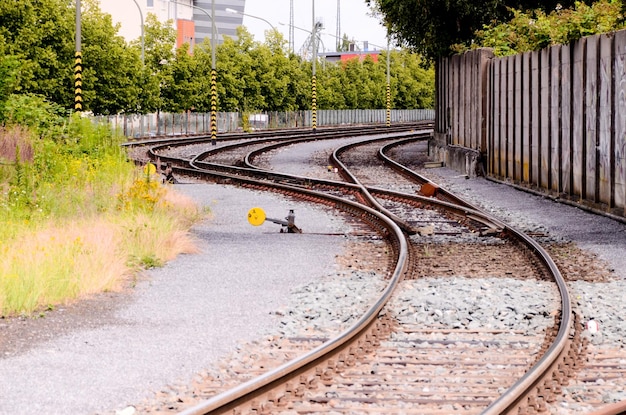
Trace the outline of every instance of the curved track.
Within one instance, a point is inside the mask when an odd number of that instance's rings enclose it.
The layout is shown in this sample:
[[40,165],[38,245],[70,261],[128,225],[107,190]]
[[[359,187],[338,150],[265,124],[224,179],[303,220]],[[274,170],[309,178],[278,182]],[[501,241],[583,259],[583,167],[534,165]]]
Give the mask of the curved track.
[[[214,395],[181,413],[188,414],[229,413],[277,413],[283,408],[300,413],[325,412],[362,413],[392,413],[403,407],[402,413],[444,413],[452,407],[467,413],[536,413],[556,397],[578,362],[577,357],[584,345],[574,327],[574,317],[565,283],[552,259],[533,239],[479,210],[386,156],[392,148],[404,142],[427,139],[430,135],[429,125],[406,126],[400,131],[376,131],[376,137],[357,139],[352,131],[333,131],[326,134],[290,134],[285,137],[233,138],[234,144],[213,148],[203,140],[151,143],[147,153],[151,159],[172,162],[178,175],[284,193],[288,196],[326,205],[366,224],[370,231],[385,239],[389,247],[387,287],[357,321],[345,330],[252,379]],[[417,278],[429,255],[424,255],[423,237],[432,234],[464,234],[471,238],[499,238],[509,255],[516,255],[536,279],[554,281],[558,311],[553,328],[530,336],[498,330],[457,330],[451,338],[449,331],[431,327],[416,327],[399,319],[388,305],[402,281]],[[328,160],[331,179],[276,172],[256,165],[266,154],[303,143],[341,137],[353,141],[335,148]],[[371,172],[372,157],[363,155],[376,148],[374,155],[382,164],[376,168],[392,167],[399,177],[381,187]],[[445,378],[440,386],[425,387],[420,379],[431,379]],[[497,344],[496,351],[486,345]]]

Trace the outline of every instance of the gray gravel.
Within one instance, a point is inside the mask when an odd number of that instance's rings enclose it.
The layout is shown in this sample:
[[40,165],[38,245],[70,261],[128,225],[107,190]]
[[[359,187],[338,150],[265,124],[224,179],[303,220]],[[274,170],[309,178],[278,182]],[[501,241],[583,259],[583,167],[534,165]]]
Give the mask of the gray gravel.
[[626,224],[568,205],[555,202],[549,199],[524,192],[502,184],[493,183],[482,178],[467,180],[446,169],[437,169],[436,174],[440,182],[452,191],[463,195],[468,200],[484,208],[513,226],[526,232],[545,233],[548,239],[556,241],[573,242],[582,249],[592,252],[612,270],[617,280],[604,283],[576,281],[569,284],[572,296],[578,301],[579,307],[587,321],[593,319],[600,323],[602,331],[592,336],[593,343],[626,347],[626,315],[623,310],[624,295],[626,287]]
[[517,330],[535,336],[554,324],[554,318],[550,316],[559,307],[558,294],[553,283],[538,281],[526,281],[508,278],[431,278],[427,277],[416,280],[404,281],[399,294],[393,299],[392,306],[396,311],[395,316],[400,322],[420,326],[456,329],[476,329]]
[[[230,353],[240,344],[270,333],[297,335],[310,330],[337,330],[346,326],[383,285],[379,275],[355,272],[347,274],[333,265],[335,256],[343,251],[347,238],[321,234],[345,231],[347,225],[323,210],[262,193],[218,185],[194,184],[177,187],[213,210],[214,217],[194,229],[204,251],[200,254],[181,257],[161,269],[152,270],[136,288],[131,301],[121,303],[114,319],[97,328],[78,328],[57,338],[39,344],[24,353],[0,357],[0,414],[81,414],[110,413],[148,398],[166,385],[185,381]],[[523,230],[544,233],[554,240],[573,241],[597,254],[615,270],[618,281],[606,283],[572,283],[571,288],[586,318],[600,321],[601,332],[590,337],[598,346],[623,347],[626,324],[621,307],[626,278],[626,227],[620,223],[478,178],[467,180],[446,168],[429,171],[437,182],[484,206],[495,215]],[[446,322],[453,326],[464,320],[463,315],[468,326],[494,324],[494,312],[504,327],[519,329],[520,322],[539,326],[550,324],[549,311],[537,305],[537,281],[514,281],[529,293],[510,300],[525,318],[510,320],[515,313],[506,307],[487,313],[479,301],[495,302],[475,293],[485,291],[486,284],[498,291],[513,282],[505,279],[473,280],[458,278],[455,283],[458,296],[432,302],[420,310],[423,301],[415,294],[428,289],[434,299],[450,293],[445,279],[413,281],[405,290],[417,290],[404,298],[413,303],[398,306],[412,312],[403,315],[419,324]],[[269,216],[282,219],[290,209],[295,209],[297,225],[306,231],[303,235],[280,234],[278,225],[268,223],[254,228],[246,222],[247,211],[256,205],[264,208]]]
[[[573,206],[563,204],[504,185],[491,182],[481,178],[466,179],[446,168],[424,173],[434,175],[434,180],[489,211],[513,226],[527,232],[545,233],[548,240],[573,242],[582,249],[592,252],[613,271],[616,280],[603,283],[576,281],[568,283],[570,295],[576,300],[576,311],[582,314],[583,324],[597,323],[598,331],[594,332],[587,330],[583,332],[598,353],[604,352],[611,354],[626,348],[626,314],[623,308],[626,289],[626,225],[606,217],[593,214]],[[600,376],[594,383],[575,382],[563,387],[563,393],[571,397],[569,402],[561,402],[549,408],[552,414],[587,414],[593,409],[581,398],[589,387],[600,387],[608,392],[603,393],[601,400],[606,404],[626,400],[626,379],[604,379]],[[626,359],[622,358],[621,365]]]
[[[40,344],[23,353],[0,357],[0,414],[75,414],[110,413],[147,398],[165,385],[190,379],[193,375],[228,353],[240,342],[257,338],[263,333],[277,329],[277,317],[271,313],[281,306],[291,290],[334,271],[334,256],[342,252],[345,238],[321,234],[339,232],[346,227],[324,211],[263,193],[218,185],[192,184],[177,187],[211,209],[213,217],[194,229],[202,250],[202,254],[183,256],[160,269],[151,270],[134,291],[132,302],[121,303],[114,319],[101,327],[72,330],[66,334]],[[257,206],[263,208],[268,217],[283,219],[291,208],[295,210],[297,225],[308,232],[302,235],[279,233],[280,226],[269,222],[255,228],[247,222],[247,210]]]

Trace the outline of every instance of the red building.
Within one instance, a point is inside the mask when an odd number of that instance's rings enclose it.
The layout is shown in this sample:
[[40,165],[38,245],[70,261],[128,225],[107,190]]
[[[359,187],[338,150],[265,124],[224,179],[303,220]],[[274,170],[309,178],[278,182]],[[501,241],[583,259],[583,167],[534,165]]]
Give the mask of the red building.
[[358,59],[362,61],[368,56],[370,56],[374,62],[378,62],[378,59],[381,52],[380,50],[375,50],[373,51],[357,51],[335,52],[329,52],[321,53],[320,56],[324,58],[330,62],[345,62],[352,59]]

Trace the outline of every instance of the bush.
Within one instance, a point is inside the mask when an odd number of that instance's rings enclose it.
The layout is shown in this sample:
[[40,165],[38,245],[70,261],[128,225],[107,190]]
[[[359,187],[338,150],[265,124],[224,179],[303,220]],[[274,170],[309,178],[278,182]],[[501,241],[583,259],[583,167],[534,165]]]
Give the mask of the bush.
[[188,234],[188,227],[200,216],[195,204],[183,197],[172,195],[172,189],[161,185],[157,177],[139,171],[126,157],[117,138],[107,128],[92,125],[89,120],[76,115],[65,122],[61,135],[35,134],[32,129],[18,126],[0,129],[0,155],[2,162],[0,172],[4,177],[0,199],[0,317],[30,312],[104,290],[113,290],[125,285],[128,278],[139,270],[163,264],[180,253],[194,251],[195,247]]
[[0,115],[0,119],[6,125],[18,125],[29,128],[37,134],[41,136],[45,135],[49,137],[59,136],[66,122],[66,111],[59,105],[49,102],[42,96],[31,94],[11,94],[4,104]]
[[579,39],[586,36],[619,30],[625,27],[625,17],[622,12],[624,7],[622,0],[599,0],[590,6],[582,2],[576,2],[573,9],[564,9],[560,7],[548,14],[540,10],[525,12],[518,10],[512,10],[514,16],[509,22],[501,23],[495,23],[478,32],[475,47],[492,47],[496,56],[505,56],[539,49],[556,44],[565,44]]

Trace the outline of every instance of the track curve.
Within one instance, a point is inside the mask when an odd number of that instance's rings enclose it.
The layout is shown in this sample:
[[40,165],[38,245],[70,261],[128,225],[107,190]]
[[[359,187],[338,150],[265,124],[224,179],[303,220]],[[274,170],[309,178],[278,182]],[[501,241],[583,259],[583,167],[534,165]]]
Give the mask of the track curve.
[[[538,409],[559,391],[555,384],[566,381],[571,358],[581,346],[574,330],[574,318],[566,285],[554,262],[541,246],[530,237],[479,210],[424,178],[405,168],[384,154],[400,140],[414,140],[428,138],[430,131],[422,128],[416,133],[412,132],[410,137],[395,137],[378,152],[377,157],[422,187],[426,184],[438,190],[430,197],[420,194],[411,194],[378,188],[362,183],[341,158],[352,149],[381,139],[370,139],[335,150],[330,162],[340,171],[343,181],[314,178],[270,171],[254,165],[254,160],[265,153],[282,147],[312,140],[320,140],[319,136],[277,140],[270,138],[255,142],[254,149],[247,151],[243,160],[227,163],[211,163],[211,155],[217,152],[212,149],[187,159],[168,155],[164,149],[175,147],[177,143],[167,142],[151,147],[147,153],[154,161],[158,158],[175,164],[177,173],[214,181],[280,192],[290,196],[328,205],[364,221],[379,234],[389,240],[394,252],[393,267],[388,284],[381,296],[357,322],[339,335],[297,358],[237,387],[217,395],[181,413],[186,414],[224,413],[231,411],[235,413],[273,390],[286,388],[286,384],[311,373],[318,377],[327,361],[334,361],[350,347],[350,342],[387,333],[389,322],[377,317],[410,267],[410,236],[418,233],[414,225],[381,203],[409,206],[411,210],[423,209],[434,210],[485,235],[499,234],[514,240],[525,247],[539,261],[557,285],[560,296],[559,326],[553,336],[554,340],[531,368],[503,393],[488,403],[482,414],[521,413],[531,407]],[[389,135],[381,140],[390,141]],[[192,143],[201,146],[202,141]],[[241,145],[236,143],[231,150]]]

